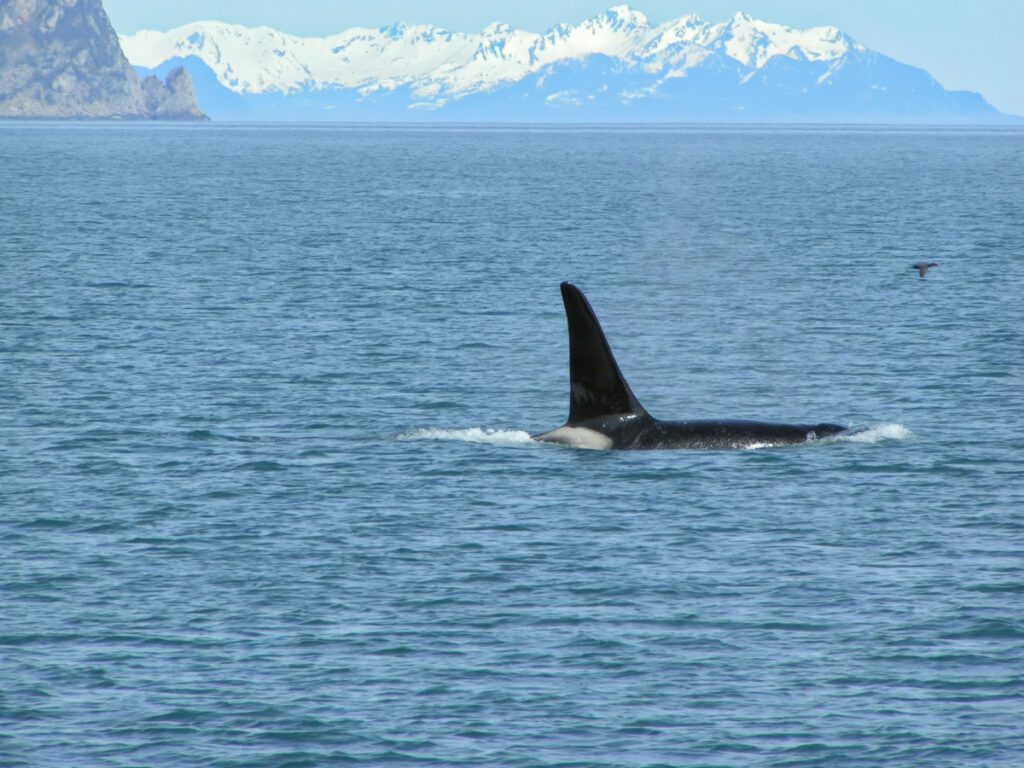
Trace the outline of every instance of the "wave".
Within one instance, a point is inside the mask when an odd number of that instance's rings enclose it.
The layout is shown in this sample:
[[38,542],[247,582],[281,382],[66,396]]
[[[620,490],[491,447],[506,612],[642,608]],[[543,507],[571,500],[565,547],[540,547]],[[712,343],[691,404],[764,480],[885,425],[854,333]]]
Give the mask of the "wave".
[[539,445],[530,438],[529,432],[518,430],[505,430],[476,427],[465,429],[447,429],[429,428],[415,430],[398,436],[398,440],[440,440],[482,443],[505,446]]

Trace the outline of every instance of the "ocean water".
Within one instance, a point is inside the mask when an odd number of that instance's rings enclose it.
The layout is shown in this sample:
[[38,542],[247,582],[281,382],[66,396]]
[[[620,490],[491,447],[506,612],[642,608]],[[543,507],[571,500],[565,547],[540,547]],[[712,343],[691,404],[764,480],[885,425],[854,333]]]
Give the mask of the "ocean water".
[[[1024,748],[1024,131],[979,129],[180,126],[3,123],[0,130],[0,758],[2,766],[1023,766]],[[536,444],[527,437],[563,423],[568,409],[567,343],[558,283],[568,278],[586,290],[637,397],[658,417],[842,422],[861,429],[855,439],[743,451],[599,452]],[[921,259],[940,263],[922,280],[909,266]]]

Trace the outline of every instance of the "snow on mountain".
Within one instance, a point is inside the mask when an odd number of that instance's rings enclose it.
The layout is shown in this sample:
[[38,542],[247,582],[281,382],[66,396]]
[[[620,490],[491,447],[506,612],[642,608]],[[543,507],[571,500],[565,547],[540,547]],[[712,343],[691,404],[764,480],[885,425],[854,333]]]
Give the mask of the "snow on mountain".
[[325,38],[297,37],[265,27],[250,28],[213,21],[194,22],[166,32],[144,31],[120,38],[124,51],[133,64],[151,69],[172,58],[198,57],[215,73],[220,83],[236,93],[286,93],[335,87],[369,92],[411,85],[419,96],[458,96],[517,81],[552,64],[598,54],[620,60],[669,77],[678,76],[719,50],[747,67],[759,68],[775,54],[814,61],[836,59],[855,44],[832,26],[801,31],[754,20],[741,13],[725,24],[712,25],[692,15],[653,27],[643,13],[621,4],[577,25],[562,24],[542,34],[515,30],[505,24],[493,24],[476,34],[453,32],[427,25],[396,24],[378,29],[353,28]]
[[830,61],[840,57],[852,49],[865,50],[863,46],[858,45],[838,29],[831,26],[821,27],[805,30],[795,30],[785,26],[756,20],[743,13],[738,13],[727,23],[715,28],[716,42],[721,40],[728,55],[747,66],[760,69],[774,56],[780,55],[796,59],[803,58],[810,61]]
[[121,37],[122,49],[139,71],[159,74],[173,64],[190,67],[204,109],[219,119],[409,119],[409,110],[433,112],[459,119],[545,119],[568,106],[587,119],[669,119],[823,115],[842,116],[999,114],[978,95],[947,92],[923,71],[873,53],[833,26],[798,30],[738,13],[725,22],[711,23],[691,14],[654,26],[643,13],[620,4],[578,24],[561,24],[541,34],[494,23],[477,33],[454,32],[429,25],[394,24],[380,29],[352,28],[328,37],[295,37],[267,27],[250,28],[214,21],[194,22],[166,32],[144,31]]

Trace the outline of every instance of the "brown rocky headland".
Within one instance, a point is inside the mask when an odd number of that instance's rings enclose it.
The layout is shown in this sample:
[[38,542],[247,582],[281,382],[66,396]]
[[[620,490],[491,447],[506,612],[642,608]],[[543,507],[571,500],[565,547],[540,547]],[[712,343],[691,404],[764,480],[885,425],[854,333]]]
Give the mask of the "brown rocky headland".
[[0,118],[208,120],[197,104],[191,76],[181,67],[170,73],[164,82],[150,75],[142,83],[122,51],[119,41],[100,0],[0,0]]

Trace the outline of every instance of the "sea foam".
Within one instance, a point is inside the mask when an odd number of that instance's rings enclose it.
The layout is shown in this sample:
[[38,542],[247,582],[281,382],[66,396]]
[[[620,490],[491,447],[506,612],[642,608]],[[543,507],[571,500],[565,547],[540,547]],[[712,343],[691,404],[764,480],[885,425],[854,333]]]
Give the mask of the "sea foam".
[[441,440],[491,444],[505,446],[528,445],[535,445],[528,432],[519,430],[502,430],[477,427],[465,429],[446,429],[432,428],[420,429],[399,435],[398,440]]
[[901,424],[891,423],[883,423],[853,430],[847,433],[838,435],[828,440],[836,442],[850,442],[874,444],[889,441],[900,441],[912,439],[914,435],[908,428]]
[[[454,441],[509,446],[538,445],[526,431],[474,427],[459,429],[427,428],[414,430],[399,435],[397,439],[404,441],[431,440]],[[849,432],[824,439],[818,442],[845,442],[873,444],[891,441],[900,441],[912,439],[914,435],[908,428],[901,424],[891,422],[854,429]],[[776,443],[768,442],[737,446],[747,450],[778,447]]]

